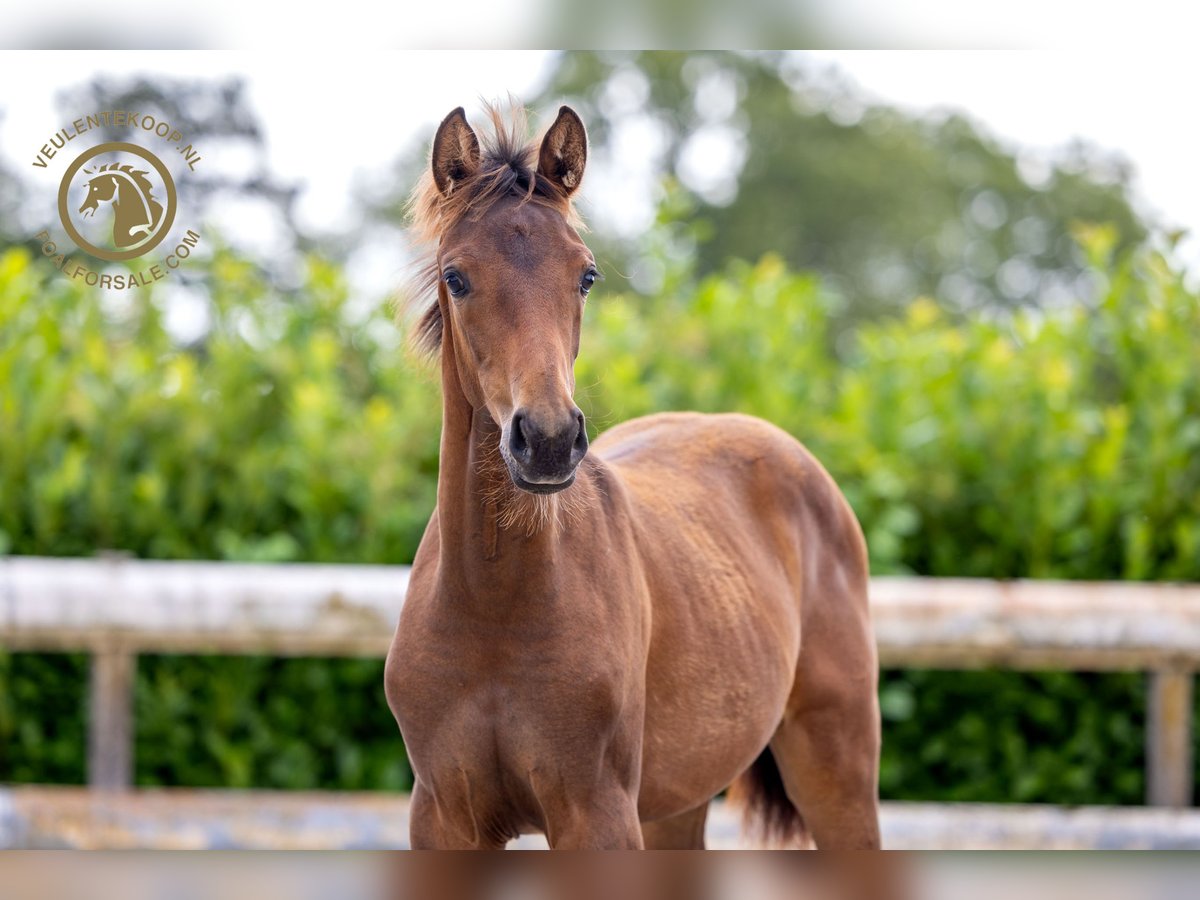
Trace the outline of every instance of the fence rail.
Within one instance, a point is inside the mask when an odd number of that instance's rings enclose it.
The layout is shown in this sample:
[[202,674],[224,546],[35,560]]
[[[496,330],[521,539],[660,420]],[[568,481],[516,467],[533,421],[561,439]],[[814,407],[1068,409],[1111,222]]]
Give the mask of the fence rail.
[[[407,588],[408,567],[26,558],[0,559],[0,646],[19,651],[82,651],[92,654],[89,738],[89,781],[100,788],[128,787],[132,771],[132,690],[137,655],[148,653],[257,653],[286,656],[384,656]],[[1091,671],[1140,671],[1148,673],[1147,802],[1155,806],[1188,807],[1192,794],[1192,695],[1195,671],[1200,670],[1200,585],[979,580],[880,577],[871,580],[871,606],[882,665],[893,667],[1048,669]]]

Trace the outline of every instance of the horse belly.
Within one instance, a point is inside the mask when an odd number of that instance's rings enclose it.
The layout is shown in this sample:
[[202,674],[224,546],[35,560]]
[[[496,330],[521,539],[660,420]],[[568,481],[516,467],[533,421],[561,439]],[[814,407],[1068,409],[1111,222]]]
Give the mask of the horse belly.
[[667,614],[664,602],[655,606],[656,627],[648,664],[642,783],[639,807],[644,822],[686,811],[716,795],[747,769],[768,742],[782,718],[794,682],[799,648],[799,617],[795,589],[783,581],[761,586],[758,591],[693,598],[692,615]]
[[767,423],[743,415],[659,414],[620,425],[594,445],[619,474],[628,491],[651,596],[651,640],[647,671],[647,701],[640,811],[646,821],[682,812],[710,799],[750,766],[778,728],[793,688],[800,651],[804,529],[799,515],[809,476],[806,453],[793,438]]

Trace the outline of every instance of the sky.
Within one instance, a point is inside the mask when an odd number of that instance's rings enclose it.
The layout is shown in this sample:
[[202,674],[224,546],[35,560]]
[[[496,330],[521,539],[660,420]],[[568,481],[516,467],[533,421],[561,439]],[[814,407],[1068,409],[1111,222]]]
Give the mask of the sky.
[[[350,54],[333,50],[315,59],[311,53],[183,52],[57,53],[8,51],[0,53],[0,83],[7,86],[1,98],[0,153],[15,170],[28,172],[35,150],[62,124],[54,100],[56,92],[99,73],[153,72],[171,76],[243,75],[248,81],[250,99],[265,123],[269,164],[281,176],[305,184],[299,210],[303,224],[335,230],[353,214],[351,187],[383,176],[389,164],[456,105],[477,109],[480,98],[532,94],[549,72],[554,56],[544,51],[367,51]],[[1195,177],[1196,140],[1187,112],[1194,107],[1195,59],[1183,51],[1127,52],[1119,57],[1098,48],[1079,51],[814,51],[804,54],[810,65],[836,67],[871,100],[890,103],[924,115],[950,109],[966,113],[1004,143],[1037,156],[1081,138],[1126,158],[1134,165],[1137,203],[1164,224],[1200,233],[1200,178]],[[1181,258],[1194,271],[1200,271],[1200,241],[1193,237],[1182,246]],[[386,262],[369,269],[381,283],[395,274]],[[236,231],[238,221],[218,223]],[[637,146],[628,155],[636,168]],[[637,215],[626,196],[621,202]]]

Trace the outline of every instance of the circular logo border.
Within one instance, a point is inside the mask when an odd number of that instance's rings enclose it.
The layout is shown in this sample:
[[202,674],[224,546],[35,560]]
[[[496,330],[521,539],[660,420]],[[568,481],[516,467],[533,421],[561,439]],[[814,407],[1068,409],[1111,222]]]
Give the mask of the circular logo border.
[[[70,238],[85,252],[104,260],[115,261],[133,259],[143,255],[156,247],[166,236],[173,224],[177,205],[177,196],[174,181],[168,169],[154,154],[138,145],[126,142],[108,142],[96,146],[80,154],[67,169],[60,184],[58,203],[60,218]],[[167,204],[162,223],[153,236],[143,244],[131,250],[107,250],[95,246],[81,236],[71,219],[67,200],[70,186],[73,178],[86,162],[104,152],[129,152],[150,163],[161,177],[167,192]]]

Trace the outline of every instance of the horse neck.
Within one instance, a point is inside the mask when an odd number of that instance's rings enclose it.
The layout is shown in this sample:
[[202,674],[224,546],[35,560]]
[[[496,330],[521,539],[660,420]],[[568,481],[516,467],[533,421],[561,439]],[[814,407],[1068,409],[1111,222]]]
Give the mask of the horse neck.
[[[485,409],[474,409],[459,380],[453,337],[449,322],[445,320],[441,352],[443,409],[437,501],[440,546],[439,577],[455,594],[504,593],[510,580],[514,590],[526,591],[541,574],[553,572],[550,564],[557,555],[561,532],[557,518],[561,495],[537,497],[520,493],[511,483],[499,451],[500,428]],[[581,470],[571,491],[588,491],[585,473]],[[540,513],[546,517],[539,527],[531,528],[526,515]],[[513,509],[513,503],[529,507]]]
[[113,201],[113,205],[119,219],[126,219],[132,217],[134,213],[140,211],[140,203],[135,189],[128,181],[122,178],[118,178],[116,191]]

